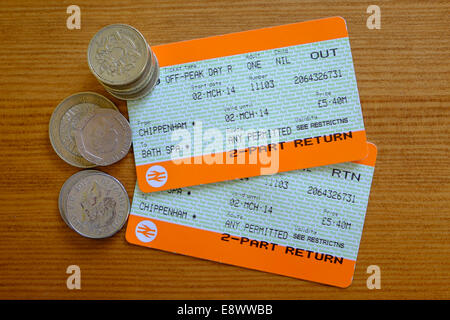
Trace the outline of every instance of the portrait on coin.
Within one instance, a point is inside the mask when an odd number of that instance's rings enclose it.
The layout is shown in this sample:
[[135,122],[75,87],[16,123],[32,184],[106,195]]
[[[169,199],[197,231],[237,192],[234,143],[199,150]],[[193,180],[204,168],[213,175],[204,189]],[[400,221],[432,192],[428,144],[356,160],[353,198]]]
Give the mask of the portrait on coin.
[[113,221],[116,215],[116,201],[112,197],[108,197],[106,191],[98,183],[94,181],[91,187],[86,189],[87,191],[82,194],[80,205],[82,210],[82,216],[81,221],[86,223],[90,225],[95,228],[101,228],[110,225]]
[[102,151],[100,152],[104,153],[113,152],[113,151],[119,140],[119,134],[115,128],[109,121],[109,119],[100,117],[96,122],[96,125],[91,127],[92,132],[89,132],[90,136],[90,141],[94,150]]

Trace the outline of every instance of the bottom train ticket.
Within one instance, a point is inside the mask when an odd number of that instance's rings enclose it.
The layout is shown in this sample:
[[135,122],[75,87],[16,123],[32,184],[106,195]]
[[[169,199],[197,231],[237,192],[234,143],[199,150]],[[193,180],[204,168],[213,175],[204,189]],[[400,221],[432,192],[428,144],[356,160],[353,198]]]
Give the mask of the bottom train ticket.
[[368,143],[369,155],[363,160],[281,173],[275,175],[254,177],[152,193],[142,193],[136,185],[126,236],[130,243],[259,270],[341,287],[349,286],[352,280],[368,202],[376,157],[376,148],[374,144]]

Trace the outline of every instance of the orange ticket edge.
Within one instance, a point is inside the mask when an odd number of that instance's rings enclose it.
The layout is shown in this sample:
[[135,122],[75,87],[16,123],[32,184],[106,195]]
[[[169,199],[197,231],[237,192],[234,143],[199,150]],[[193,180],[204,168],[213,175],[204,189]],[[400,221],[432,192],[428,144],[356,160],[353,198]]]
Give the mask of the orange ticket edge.
[[[226,158],[230,156],[229,152],[219,153],[217,158],[225,159],[221,163],[211,164],[205,163],[204,156],[191,157],[185,159],[190,160],[183,163],[176,163],[171,160],[136,166],[138,184],[141,191],[146,193],[190,186],[261,175],[262,169],[271,166],[260,161],[259,156],[256,163],[249,163],[249,152],[246,153],[246,159],[245,164],[240,164],[236,162],[235,164],[226,164]],[[284,150],[280,151],[279,157],[278,172],[288,171],[362,159],[368,154],[365,130],[352,132],[352,139],[316,144],[311,146],[295,147],[294,141],[284,142]],[[164,185],[157,187],[150,186],[146,180],[147,170],[154,165],[159,165],[165,168],[167,172],[167,180]]]
[[370,142],[367,142],[368,150],[367,156],[366,157],[352,162],[356,163],[370,166],[375,167],[377,155],[377,149],[376,145]]
[[[155,219],[146,218],[134,215],[130,215],[126,232],[126,238],[129,243],[166,251],[173,253],[181,254],[228,264],[292,277],[342,287],[348,287],[351,283],[355,266],[355,261],[348,259],[343,259],[342,264],[319,261],[312,259],[306,259],[307,252],[303,250],[303,257],[284,253],[287,247],[279,245],[273,251],[262,248],[250,247],[248,241],[244,246],[233,240],[225,241],[221,240],[223,234],[216,232],[184,226]],[[157,226],[157,236],[153,241],[146,243],[139,241],[135,234],[136,225],[143,220],[150,220]]]
[[[303,257],[290,254],[286,254],[286,246],[277,246],[276,250],[270,251],[259,248],[242,245],[235,241],[221,241],[222,233],[200,229],[154,219],[138,216],[131,214],[129,218],[126,233],[126,239],[129,243],[147,247],[195,257],[238,266],[282,275],[305,280],[312,281],[344,288],[348,287],[352,282],[356,261],[348,259],[342,259],[342,264],[321,261],[305,258],[306,250],[302,251]],[[157,236],[152,242],[146,243],[139,241],[135,234],[136,225],[143,220],[150,220],[158,227]],[[375,167],[377,149],[374,144],[367,142],[368,148],[368,153],[364,159],[352,162]]]
[[209,37],[154,46],[150,47],[157,57],[160,67],[163,67],[209,59],[285,47],[341,38],[348,37],[348,33],[345,20],[340,16],[321,19],[247,31]]

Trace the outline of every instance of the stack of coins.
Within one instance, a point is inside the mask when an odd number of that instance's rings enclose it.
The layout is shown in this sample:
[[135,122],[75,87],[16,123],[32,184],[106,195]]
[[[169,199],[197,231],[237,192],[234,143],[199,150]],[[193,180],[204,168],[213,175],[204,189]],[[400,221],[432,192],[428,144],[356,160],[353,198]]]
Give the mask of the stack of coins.
[[120,160],[126,156],[131,146],[132,137],[131,130],[128,122],[110,100],[98,94],[91,92],[82,92],[70,96],[62,101],[55,109],[50,120],[49,129],[49,134],[51,143],[56,153],[65,161],[74,166],[82,168],[91,168],[97,166],[104,166],[112,164]]
[[[50,119],[49,130],[50,141],[56,153],[66,162],[79,168],[89,168],[113,164],[126,156],[131,146],[132,136],[130,125],[112,102],[101,95],[91,92],[82,92],[67,97],[56,107]],[[103,27],[92,39],[88,48],[88,64],[92,72],[109,93],[117,98],[127,100],[139,99],[152,91],[159,78],[159,65],[157,59],[141,33],[134,28],[123,23]],[[69,227],[81,235],[90,238],[103,238],[111,236],[121,229],[128,217],[130,209],[129,199],[125,189],[117,179],[100,171],[94,170],[85,170],[77,173],[70,177],[61,188],[58,204],[61,217]]]
[[[89,168],[99,165],[104,166],[117,162],[127,155],[131,145],[131,129],[128,122],[109,99],[92,92],[82,92],[70,96],[63,100],[55,109],[50,119],[49,130],[50,141],[56,153],[66,162],[76,167]],[[125,189],[117,179],[100,171],[94,170],[83,170],[70,177],[61,188],[58,205],[61,216],[68,226],[81,235],[91,238],[103,238],[111,236],[121,229],[127,219],[130,208],[128,196]]]
[[159,75],[159,65],[156,57],[140,32],[131,26],[124,24],[113,24],[103,28],[95,34],[89,44],[88,51],[88,64],[93,74],[110,94],[119,99],[128,100],[138,99],[150,93],[158,81]]
[[63,185],[60,192],[58,204],[60,213],[62,218],[69,227],[84,237],[99,239],[109,237],[113,235],[122,228],[128,217],[130,209],[130,202],[126,191],[122,184],[115,178],[100,171],[94,170],[83,170],[71,176]]

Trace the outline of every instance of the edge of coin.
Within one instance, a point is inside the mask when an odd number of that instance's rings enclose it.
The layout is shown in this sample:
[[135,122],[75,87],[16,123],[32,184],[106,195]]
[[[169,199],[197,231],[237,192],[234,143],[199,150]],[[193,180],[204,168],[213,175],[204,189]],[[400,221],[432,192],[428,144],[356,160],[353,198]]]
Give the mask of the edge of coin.
[[131,94],[128,96],[122,95],[124,96],[120,96],[112,92],[108,91],[111,95],[118,99],[123,100],[137,100],[142,98],[146,96],[151,93],[156,86],[156,84],[160,74],[159,63],[155,54],[156,64],[156,68],[157,66],[156,72],[152,76],[150,81],[147,85],[146,87],[142,88],[139,92]]
[[67,190],[67,194],[74,185],[81,179],[82,175],[86,174],[87,172],[85,171],[91,171],[89,170],[81,170],[72,175],[68,178],[66,180],[61,187],[58,199],[58,207],[61,217],[68,227],[72,229],[72,227],[69,223],[66,217],[65,212],[65,206],[66,204],[64,194]]

